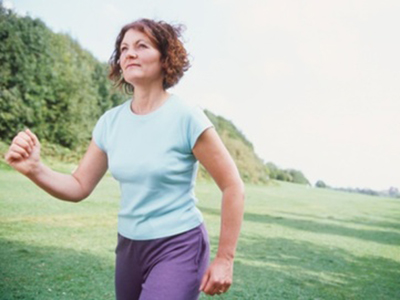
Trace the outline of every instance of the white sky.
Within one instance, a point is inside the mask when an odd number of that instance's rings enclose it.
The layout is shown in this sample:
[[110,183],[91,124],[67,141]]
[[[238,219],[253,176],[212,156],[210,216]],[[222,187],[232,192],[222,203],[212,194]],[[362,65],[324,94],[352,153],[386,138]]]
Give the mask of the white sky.
[[333,186],[348,187],[367,187],[375,189],[386,189],[392,186],[400,187],[400,37],[400,1],[330,0],[325,1],[213,0],[194,1],[176,0],[163,1],[101,0],[92,1],[72,0],[16,0],[3,2],[7,6],[12,7],[19,13],[41,18],[53,31],[68,33],[101,61],[107,61],[112,51],[115,39],[121,27],[128,22],[144,17],[185,24],[187,28],[185,34],[186,46],[192,57],[192,67],[172,92],[232,121],[254,145],[256,153],[265,161],[271,161],[283,168],[300,169],[312,183],[320,179]]

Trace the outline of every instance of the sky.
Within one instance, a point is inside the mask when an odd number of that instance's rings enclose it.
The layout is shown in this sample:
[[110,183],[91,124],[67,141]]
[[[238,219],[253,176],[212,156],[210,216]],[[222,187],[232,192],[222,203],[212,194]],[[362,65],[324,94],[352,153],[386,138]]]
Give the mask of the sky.
[[291,0],[272,1],[268,0],[206,0],[198,1],[176,0],[147,0],[143,1],[127,0],[68,0],[7,0],[2,3],[20,14],[42,19],[52,31],[67,33],[100,60],[106,62],[112,53],[116,36],[123,25],[139,18],[150,18],[187,26],[183,38],[191,59],[191,68],[171,92],[233,122],[252,144],[257,155],[266,162],[272,162],[281,168],[293,168],[302,171],[313,185],[318,179],[333,187],[355,187],[381,190],[400,186],[400,40],[398,32],[400,25],[400,1],[348,0]]

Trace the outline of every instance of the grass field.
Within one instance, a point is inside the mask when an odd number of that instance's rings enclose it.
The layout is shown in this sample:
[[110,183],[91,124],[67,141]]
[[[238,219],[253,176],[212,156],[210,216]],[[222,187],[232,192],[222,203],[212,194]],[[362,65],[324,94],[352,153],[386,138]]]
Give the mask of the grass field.
[[[234,283],[228,293],[216,298],[229,299],[400,299],[400,200],[337,192],[284,183],[267,187],[246,184],[246,211],[235,263]],[[107,174],[91,196],[83,202],[76,204],[56,200],[38,188],[26,178],[12,170],[0,169],[0,299],[38,299],[42,300],[77,299],[114,299],[114,257],[119,191],[117,182]],[[211,242],[212,258],[215,254],[218,242],[221,194],[214,183],[198,182],[196,189],[200,208],[204,215]],[[202,295],[201,299],[212,298]]]

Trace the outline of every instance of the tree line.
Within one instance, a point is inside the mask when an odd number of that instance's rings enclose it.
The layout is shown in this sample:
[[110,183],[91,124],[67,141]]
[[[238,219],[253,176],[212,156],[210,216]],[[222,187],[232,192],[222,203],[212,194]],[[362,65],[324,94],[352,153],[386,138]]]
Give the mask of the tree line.
[[395,198],[399,198],[400,200],[400,192],[398,188],[394,187],[390,187],[389,189],[385,190],[378,191],[368,188],[357,188],[345,187],[347,188],[341,187],[332,187],[328,185],[323,181],[319,180],[315,183],[315,187],[319,188],[323,188],[353,193],[357,193],[374,196],[388,197]]
[[21,17],[0,5],[0,136],[2,140],[9,140],[19,131],[28,126],[45,141],[58,144],[73,149],[86,142],[90,138],[91,130],[101,113],[119,103],[124,97],[121,93],[113,89],[111,84],[107,79],[107,65],[96,60],[91,53],[81,48],[79,44],[67,35],[54,33],[39,19],[33,19],[29,16]]

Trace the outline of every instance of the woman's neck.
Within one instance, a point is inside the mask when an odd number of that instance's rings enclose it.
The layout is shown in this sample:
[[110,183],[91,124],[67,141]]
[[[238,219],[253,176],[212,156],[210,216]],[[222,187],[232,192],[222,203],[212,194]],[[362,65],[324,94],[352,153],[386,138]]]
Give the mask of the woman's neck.
[[165,102],[168,98],[170,94],[161,88],[162,89],[156,88],[149,88],[145,89],[143,88],[135,87],[134,91],[133,100],[131,106],[132,111],[137,114],[145,114],[149,113],[154,110],[155,110]]

